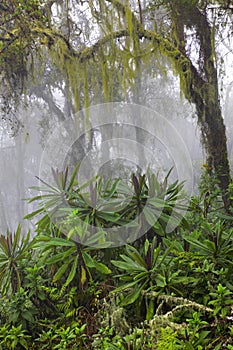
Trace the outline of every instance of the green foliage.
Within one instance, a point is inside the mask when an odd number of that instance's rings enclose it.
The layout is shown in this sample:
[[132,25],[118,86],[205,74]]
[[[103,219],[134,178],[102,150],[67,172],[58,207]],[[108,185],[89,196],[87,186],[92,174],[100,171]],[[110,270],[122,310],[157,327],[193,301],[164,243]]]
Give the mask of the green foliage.
[[94,340],[92,344],[93,349],[98,349],[105,350],[109,349],[110,350],[121,349],[122,347],[122,339],[120,335],[114,335],[114,328],[112,328],[106,327],[99,330],[99,332],[93,336]]
[[[34,188],[47,193],[31,198],[30,202],[39,200],[42,206],[42,208],[26,216],[25,218],[30,218],[41,213],[45,214],[37,224],[40,231],[48,230],[52,221],[60,231],[72,240],[79,242],[88,246],[95,246],[95,249],[106,248],[112,244],[118,245],[132,241],[139,237],[145,232],[150,240],[157,235],[158,241],[170,231],[180,225],[188,228],[188,224],[180,210],[185,210],[186,206],[182,205],[183,195],[182,191],[183,185],[176,182],[169,186],[168,179],[171,169],[162,183],[159,183],[155,175],[148,169],[146,174],[137,176],[133,173],[130,185],[120,179],[109,180],[105,183],[102,177],[96,177],[90,180],[81,186],[75,179],[78,169],[78,165],[74,171],[68,183],[68,168],[63,172],[53,171],[53,175],[56,183],[56,187],[50,185],[41,180],[46,187],[40,188]],[[115,228],[118,229],[117,233],[118,239],[115,243],[114,231],[108,231]],[[120,231],[123,226],[123,232]]]
[[39,307],[40,303],[44,301],[46,298],[45,292],[44,291],[44,287],[47,281],[43,277],[43,268],[42,266],[38,267],[39,266],[35,264],[33,267],[26,267],[25,270],[24,274],[23,285],[24,289],[28,291],[28,295],[31,300],[33,300],[34,304]]
[[39,335],[41,336],[35,340],[39,343],[39,349],[59,349],[63,350],[72,349],[77,350],[81,348],[84,349],[86,348],[85,344],[87,339],[85,332],[86,325],[84,324],[80,326],[78,322],[73,322],[70,326],[66,327],[60,327],[57,325],[48,326],[49,328],[48,330],[44,331]]
[[163,268],[168,269],[170,264],[171,260],[168,256],[171,249],[169,249],[164,253],[159,245],[156,249],[156,240],[154,239],[150,244],[148,240],[145,241],[142,254],[139,253],[134,247],[130,246],[126,246],[126,254],[120,254],[121,260],[112,260],[112,263],[120,270],[126,271],[122,274],[116,277],[120,277],[120,280],[125,282],[121,286],[116,289],[115,292],[120,292],[126,290],[130,290],[126,297],[122,300],[121,305],[126,305],[134,303],[138,298],[142,299],[142,291],[147,291],[152,288],[161,287],[161,292],[166,285],[161,277],[162,277],[160,273]]
[[63,238],[59,237],[51,237],[43,235],[39,235],[35,240],[34,249],[40,248],[42,252],[41,262],[51,267],[53,271],[53,284],[58,282],[62,285],[61,292],[72,283],[78,283],[81,289],[83,288],[85,283],[92,279],[90,268],[95,269],[103,274],[108,274],[112,272],[106,265],[98,261],[90,255],[90,248],[86,247],[86,248],[75,242],[67,237]]
[[168,327],[164,328],[161,328],[157,346],[156,349],[161,350],[166,349],[170,350],[183,349],[179,343],[177,338],[178,336],[177,331],[175,331],[172,329]]
[[185,339],[181,341],[181,344],[186,347],[184,348],[191,349],[204,349],[209,342],[209,338],[208,336],[210,332],[209,330],[203,330],[202,328],[209,323],[200,319],[200,315],[196,312],[194,312],[191,319],[187,319],[188,327],[183,330],[182,331],[183,334]]
[[22,263],[24,259],[30,259],[31,254],[30,251],[31,244],[30,239],[30,231],[26,236],[22,236],[20,224],[15,233],[7,232],[7,236],[1,235],[0,238],[0,293],[4,295],[11,289],[14,294],[20,288],[21,284],[22,274],[20,270],[20,263]]
[[14,295],[12,295],[10,299],[3,299],[4,303],[3,310],[8,323],[10,324],[17,325],[21,325],[23,329],[28,329],[28,325],[34,324],[35,320],[35,316],[39,311],[40,310],[34,308],[32,303],[28,295],[28,292],[26,291],[21,287]]
[[30,349],[29,345],[28,344],[28,340],[30,341],[31,337],[27,334],[26,335],[26,330],[22,330],[22,325],[16,326],[11,326],[7,324],[6,324],[0,328],[0,349],[3,350],[7,349],[11,350],[24,349]]
[[215,306],[214,307],[214,316],[219,316],[223,318],[225,318],[229,313],[233,304],[232,296],[233,294],[225,285],[225,287],[218,283],[217,290],[210,293],[212,300],[207,304]]
[[[41,207],[26,218],[43,215],[37,224],[36,239],[30,242],[29,235],[21,237],[20,225],[15,233],[0,237],[0,280],[1,310],[0,346],[4,349],[28,349],[38,345],[38,349],[70,349],[89,347],[88,341],[95,333],[93,346],[98,349],[148,349],[179,348],[191,350],[232,348],[232,263],[233,259],[232,236],[232,208],[226,207],[221,198],[232,197],[232,184],[226,193],[226,187],[229,180],[225,133],[219,104],[213,32],[215,28],[209,20],[207,6],[213,2],[192,0],[152,1],[142,12],[140,0],[135,11],[128,1],[88,1],[92,15],[95,20],[94,27],[99,26],[102,37],[87,48],[86,43],[91,41],[81,30],[78,34],[79,22],[73,26],[68,10],[77,4],[82,6],[85,1],[66,1],[67,11],[66,15],[67,29],[59,18],[59,0],[54,21],[51,1],[27,0],[2,0],[0,6],[0,52],[1,80],[5,104],[19,103],[19,97],[25,90],[27,77],[34,73],[33,60],[39,56],[43,47],[64,76],[64,81],[71,89],[76,110],[82,105],[88,106],[92,95],[100,96],[98,87],[102,86],[105,98],[110,99],[116,81],[127,93],[128,83],[135,84],[140,70],[139,61],[147,56],[163,55],[171,59],[173,70],[180,75],[181,89],[186,97],[196,105],[199,121],[202,125],[203,134],[209,142],[207,149],[213,157],[212,164],[208,164],[200,186],[200,197],[192,199],[187,219],[183,218],[182,209],[187,209],[180,205],[182,185],[177,182],[168,185],[168,175],[161,184],[150,171],[143,175],[132,174],[130,184],[117,179],[105,181],[100,176],[81,186],[76,180],[77,167],[68,181],[68,168],[63,171],[53,170],[55,185],[43,183],[45,187],[38,189],[44,193],[30,200],[40,200]],[[111,239],[105,240],[109,229],[117,229],[127,225],[127,230],[117,243],[123,244],[131,242],[138,238],[141,231],[147,234],[134,243],[117,250],[111,248]],[[198,63],[193,61],[186,43],[191,28],[200,52]],[[168,9],[165,22],[159,29],[154,17],[155,10],[161,5]],[[103,310],[105,302],[114,294],[117,300]],[[101,73],[97,76],[95,68],[91,73],[89,65],[100,66]],[[150,12],[151,7],[152,22],[144,21],[144,16]],[[226,14],[224,1],[214,1],[223,7],[220,12]],[[99,314],[106,320],[99,328]],[[111,273],[110,256],[116,276]],[[222,171],[217,172],[218,165],[223,165]],[[215,177],[211,174],[214,163]],[[136,315],[140,313],[140,325]]]
[[[221,206],[217,211],[217,206],[205,215],[199,198],[192,198],[189,210],[186,215],[190,225],[186,225],[186,219],[180,222],[174,231],[168,233],[166,228],[171,218],[180,219],[175,213],[181,189],[177,183],[170,185],[165,182],[160,185],[154,175],[149,172],[142,176],[132,175],[131,182],[126,184],[119,180],[103,182],[102,178],[94,179],[84,186],[86,191],[83,195],[75,178],[76,170],[68,181],[68,172],[54,172],[56,186],[45,185],[47,193],[33,198],[43,200],[41,208],[29,216],[43,215],[37,225],[37,232],[31,243],[28,235],[21,238],[20,227],[14,235],[1,236],[1,255],[2,277],[0,285],[2,290],[0,308],[0,344],[3,349],[104,349],[149,350],[156,349],[219,350],[232,348],[232,295],[233,291],[232,278],[232,262],[233,258],[231,217],[222,213]],[[138,214],[143,223],[149,227],[144,238],[119,248],[110,248],[104,234],[106,228],[113,227],[135,219]],[[90,245],[82,245],[77,238],[77,234],[80,238],[85,236]],[[72,210],[66,216],[67,204]],[[87,229],[89,225],[96,225],[94,230]],[[119,209],[116,217],[112,208]],[[14,278],[8,279],[7,270]],[[160,210],[160,216],[156,217],[156,210]],[[10,270],[10,261],[15,262]],[[124,207],[119,206],[123,199]],[[95,212],[96,207],[101,208]]]
[[[182,268],[176,264],[174,257],[172,255],[173,245],[166,249],[162,249],[160,245],[156,248],[156,241],[155,237],[151,243],[147,239],[142,247],[139,251],[135,248],[131,246],[126,246],[126,254],[120,254],[121,260],[112,260],[112,262],[119,270],[125,272],[115,276],[121,280],[120,286],[115,289],[115,293],[124,291],[124,296],[119,304],[123,306],[135,303],[142,306],[142,301],[144,300],[146,307],[146,320],[153,318],[156,309],[157,299],[160,294],[170,294],[174,293],[182,296],[186,287],[192,280]],[[153,297],[148,301],[147,296],[151,292],[153,292]]]
[[196,254],[199,254],[200,256],[209,258],[215,265],[223,267],[231,265],[233,262],[233,245],[232,247],[233,239],[233,229],[229,229],[225,230],[224,224],[219,220],[217,222],[211,223],[205,223],[200,227],[198,231],[194,230],[191,235],[185,237],[185,239],[190,245],[190,250],[194,250]]
[[92,344],[92,349],[105,350],[110,350],[123,349],[127,350],[130,349],[135,350],[139,350],[143,349],[148,350],[155,349],[151,340],[149,336],[146,338],[145,334],[145,330],[137,328],[135,328],[131,333],[124,336],[120,336],[120,335],[115,333],[114,327],[105,326],[101,328],[97,333],[93,335],[94,340]]

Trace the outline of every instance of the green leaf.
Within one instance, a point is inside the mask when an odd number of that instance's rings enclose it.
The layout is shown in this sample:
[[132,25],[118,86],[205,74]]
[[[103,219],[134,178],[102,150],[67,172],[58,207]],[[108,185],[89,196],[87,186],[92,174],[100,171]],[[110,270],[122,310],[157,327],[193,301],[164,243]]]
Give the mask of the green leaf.
[[148,250],[150,246],[149,240],[147,238],[144,243],[143,251],[145,256],[147,256]]
[[82,251],[82,255],[86,265],[90,268],[94,268],[95,267],[93,258],[88,253],[84,251],[83,253]]
[[186,237],[188,236],[184,237],[185,241],[186,241],[191,244],[191,245],[197,249],[199,254],[201,253],[205,255],[208,255],[213,253],[213,251],[209,249],[210,248],[206,245],[191,237]]
[[[55,192],[56,193],[60,193],[58,189],[50,185],[43,180],[41,179],[37,176],[36,177],[37,179],[45,185],[47,185],[45,186],[49,188],[48,189],[52,190],[53,194]],[[39,188],[40,190],[40,187]]]
[[157,217],[154,212],[147,207],[145,207],[143,211],[145,218],[148,224],[152,227],[155,225],[158,219],[158,215]]
[[83,287],[87,279],[86,269],[82,266],[81,267],[81,273],[80,282],[82,286]]
[[71,283],[74,278],[76,274],[78,262],[78,256],[76,256],[73,263],[69,274],[65,283],[65,286],[67,286]]
[[161,249],[160,244],[157,248],[153,249],[151,249],[152,251],[152,258],[151,256],[152,263],[152,267],[155,267],[159,256],[160,251],[161,253]]
[[117,190],[118,186],[121,181],[121,179],[116,179],[112,186],[110,191],[108,193],[108,197],[112,197],[113,195]]
[[27,311],[24,311],[22,314],[23,318],[30,322],[34,322],[34,318],[31,312]]
[[136,281],[130,282],[120,286],[115,289],[114,290],[113,292],[115,293],[124,291],[125,290],[130,289],[136,285],[137,285],[139,281],[137,279]]
[[90,235],[90,237],[86,240],[85,241],[85,245],[92,246],[94,245],[100,241],[102,242],[100,243],[105,243],[105,232],[102,230],[100,230],[100,231],[94,234]]
[[166,281],[165,277],[160,274],[157,274],[155,278],[156,284],[158,287],[164,288],[166,285]]
[[66,264],[62,265],[58,270],[53,277],[53,282],[55,282],[61,278],[64,274],[66,271],[69,265],[67,262]]
[[125,259],[125,262],[129,263],[132,269],[134,268],[137,271],[147,271],[147,266],[143,259],[142,258],[142,263],[140,258],[139,260],[139,263],[133,259],[132,259],[129,257],[125,255],[120,255],[120,256],[124,261]]
[[118,221],[121,217],[118,213],[108,212],[104,212],[98,211],[98,217],[104,219],[106,221],[110,222],[114,222],[114,223]]
[[127,270],[134,271],[135,269],[136,268],[132,268],[132,266],[128,263],[117,260],[111,260],[111,263],[118,268],[122,270],[124,270],[129,271]]
[[125,306],[133,303],[139,298],[141,294],[142,288],[139,289],[137,288],[135,289],[131,292],[120,302],[120,306]]
[[24,219],[32,219],[32,218],[40,213],[42,213],[44,210],[44,208],[39,208],[41,209],[36,210],[31,213],[30,213],[25,216],[24,215]]
[[67,186],[67,191],[70,191],[72,188],[75,182],[75,178],[79,169],[79,168],[81,164],[81,162],[79,162],[75,167],[72,174],[70,180],[68,188]]
[[149,198],[147,202],[150,205],[156,208],[157,209],[159,209],[158,213],[161,213],[162,210],[166,204],[166,201],[162,200],[164,199],[156,198]]
[[98,175],[96,176],[95,176],[87,181],[79,187],[79,191],[80,191],[87,187],[92,183],[98,179]]
[[95,266],[96,270],[103,274],[110,274],[112,271],[104,264],[100,262],[98,262],[95,260],[93,260],[94,268]]
[[[126,248],[127,253],[133,258],[131,259],[134,259],[138,265],[140,265],[146,269],[147,269],[147,265],[145,261],[135,247],[127,245]],[[145,242],[146,246],[148,242],[149,245],[149,241],[147,240],[146,239],[147,243]]]
[[12,245],[12,252],[15,252],[16,250],[19,246],[20,239],[21,237],[20,238],[21,234],[21,227],[22,226],[18,225],[17,229],[14,235],[12,235],[13,244]]
[[88,241],[89,240],[85,241],[85,245],[89,246],[89,247],[88,248],[89,251],[94,250],[94,251],[98,249],[98,250],[101,249],[109,248],[112,244],[112,242],[111,241],[107,242],[109,241],[97,243],[93,246],[90,246],[89,245]]
[[133,291],[128,294],[120,303],[121,306],[125,306],[133,303],[141,296],[142,291],[146,285],[147,283],[147,281],[139,287],[134,289],[133,290]]
[[152,298],[149,302],[149,304],[147,310],[146,316],[146,320],[151,320],[153,318],[155,310],[154,311],[155,307],[155,303],[153,299]]
[[65,258],[68,258],[66,257],[72,254],[72,253],[76,251],[76,248],[75,247],[71,247],[71,248],[63,252],[61,252],[53,256],[47,260],[46,259],[46,264],[48,264],[48,265],[57,263],[61,261],[64,261]]
[[43,236],[41,240],[40,236],[41,237],[40,235],[36,241],[38,242],[42,241],[43,246],[47,246],[56,247],[54,246],[61,247],[74,247],[76,243],[70,240],[56,237],[50,238],[48,241],[45,237],[47,236]]

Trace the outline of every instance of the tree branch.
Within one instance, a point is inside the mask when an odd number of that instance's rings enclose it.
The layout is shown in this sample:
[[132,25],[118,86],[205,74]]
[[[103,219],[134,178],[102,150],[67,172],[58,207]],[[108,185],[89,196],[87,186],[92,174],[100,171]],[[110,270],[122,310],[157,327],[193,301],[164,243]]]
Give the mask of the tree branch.
[[129,32],[127,29],[123,29],[121,30],[120,30],[105,36],[97,41],[94,45],[88,48],[87,48],[80,52],[73,53],[73,56],[79,59],[80,62],[82,63],[87,60],[93,58],[95,53],[103,46],[113,40],[118,39],[129,36]]

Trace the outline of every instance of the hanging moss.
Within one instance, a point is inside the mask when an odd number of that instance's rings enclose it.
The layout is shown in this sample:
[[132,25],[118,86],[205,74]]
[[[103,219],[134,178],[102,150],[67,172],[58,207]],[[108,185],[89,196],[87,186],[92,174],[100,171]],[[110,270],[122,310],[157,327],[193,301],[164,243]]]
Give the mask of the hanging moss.
[[128,5],[127,7],[126,5],[125,9],[126,17],[126,24],[128,29],[129,35],[130,37],[134,39],[135,37],[135,28],[133,22],[133,15],[131,10]]
[[80,66],[81,70],[83,82],[84,98],[84,109],[85,107],[84,114],[84,127],[87,133],[88,141],[90,141],[91,137],[90,130],[89,111],[88,107],[90,106],[89,86],[88,79],[88,75],[87,70],[86,63],[85,63]]
[[102,81],[104,96],[106,101],[108,102],[109,100],[109,92],[108,77],[107,66],[106,59],[102,52],[102,50],[98,56],[100,60],[100,64],[102,71]]

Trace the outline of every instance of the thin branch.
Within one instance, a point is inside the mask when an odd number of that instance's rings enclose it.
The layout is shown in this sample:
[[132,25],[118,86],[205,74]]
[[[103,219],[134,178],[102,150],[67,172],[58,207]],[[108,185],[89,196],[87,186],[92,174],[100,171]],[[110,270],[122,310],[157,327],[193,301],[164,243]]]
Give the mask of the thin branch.
[[79,59],[80,62],[82,63],[87,60],[93,58],[95,53],[103,46],[108,43],[115,39],[119,39],[124,37],[128,37],[129,36],[129,32],[127,29],[123,29],[112,33],[111,33],[100,39],[93,45],[90,47],[85,49],[81,52],[79,52],[73,53],[73,56]]
[[62,111],[56,104],[53,99],[53,97],[50,91],[46,91],[42,86],[33,86],[32,91],[38,98],[42,98],[47,104],[50,110],[57,116],[60,121],[64,121],[65,119],[64,113]]
[[140,23],[143,24],[143,20],[142,11],[141,1],[139,0],[138,1],[139,13]]

